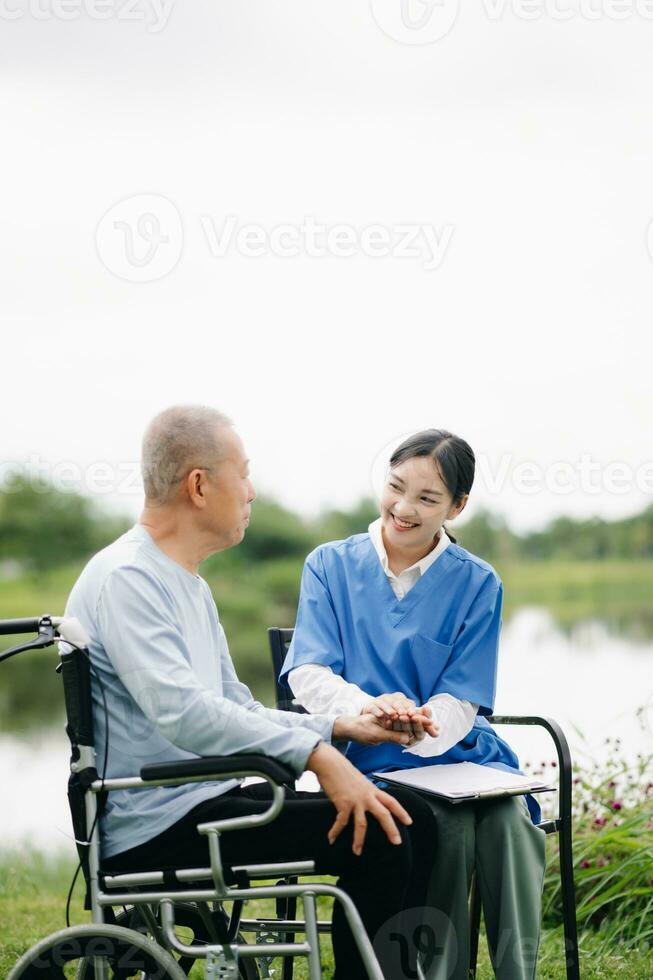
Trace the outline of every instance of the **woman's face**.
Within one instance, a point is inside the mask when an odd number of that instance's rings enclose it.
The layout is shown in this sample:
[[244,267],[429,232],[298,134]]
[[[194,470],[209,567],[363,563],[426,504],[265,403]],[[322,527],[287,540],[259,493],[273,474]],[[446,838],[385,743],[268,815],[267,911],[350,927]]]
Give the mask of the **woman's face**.
[[413,457],[390,469],[385,484],[381,501],[381,518],[384,537],[390,544],[411,550],[427,550],[446,519],[451,520],[463,510],[468,498],[467,494],[456,506],[434,462],[430,457]]

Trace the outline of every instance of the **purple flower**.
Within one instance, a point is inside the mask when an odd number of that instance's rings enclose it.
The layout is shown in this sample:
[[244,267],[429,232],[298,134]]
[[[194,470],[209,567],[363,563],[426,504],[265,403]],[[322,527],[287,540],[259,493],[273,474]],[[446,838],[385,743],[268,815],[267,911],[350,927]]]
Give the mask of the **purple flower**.
[[620,811],[622,808],[622,804],[621,802],[617,800],[613,800],[610,804],[611,809],[614,811]]
[[580,864],[580,868],[583,869],[590,868],[592,863],[588,860],[583,860]]

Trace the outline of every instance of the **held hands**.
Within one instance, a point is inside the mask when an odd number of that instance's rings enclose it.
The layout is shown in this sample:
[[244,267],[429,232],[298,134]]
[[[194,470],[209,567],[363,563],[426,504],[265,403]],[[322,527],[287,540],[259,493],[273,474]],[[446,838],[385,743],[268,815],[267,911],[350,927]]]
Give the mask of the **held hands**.
[[[367,712],[358,715],[346,715],[338,716],[333,724],[332,741],[350,740],[369,745],[376,745],[389,742],[405,746],[410,745],[414,738],[413,732],[406,728],[400,727],[398,722],[396,728],[384,723],[382,719],[371,713]],[[423,737],[423,732],[419,737]]]
[[371,814],[379,823],[392,844],[401,844],[401,837],[393,816],[406,826],[412,823],[411,817],[398,801],[388,794],[380,790],[331,745],[321,742],[311,754],[306,767],[315,773],[324,791],[336,808],[337,816],[328,833],[328,842],[332,844],[353,817],[353,851],[358,857],[362,851],[367,829],[367,813]]
[[433,721],[431,709],[427,706],[418,707],[413,700],[408,698],[400,692],[378,696],[368,703],[362,710],[362,715],[370,714],[375,718],[378,724],[388,731],[408,733],[410,737],[405,744],[410,746],[421,740],[426,733],[436,738],[440,730],[438,724]]

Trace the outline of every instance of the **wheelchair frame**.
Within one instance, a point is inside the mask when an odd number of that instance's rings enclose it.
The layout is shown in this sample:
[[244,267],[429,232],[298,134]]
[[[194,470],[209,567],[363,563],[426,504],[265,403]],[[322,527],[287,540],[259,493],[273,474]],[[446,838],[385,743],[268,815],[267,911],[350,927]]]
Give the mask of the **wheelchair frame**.
[[[322,978],[319,933],[330,928],[330,923],[317,923],[316,899],[321,895],[341,903],[370,980],[385,980],[355,904],[341,888],[320,882],[298,883],[298,875],[315,875],[314,861],[244,865],[231,867],[236,886],[228,884],[221,858],[220,837],[225,831],[258,828],[274,820],[284,804],[285,784],[294,780],[294,774],[286,766],[261,754],[201,758],[142,766],[139,776],[103,779],[97,773],[93,731],[89,651],[74,647],[66,652],[60,650],[60,669],[63,679],[68,734],[71,744],[71,779],[77,779],[83,790],[84,805],[82,838],[79,813],[72,812],[78,850],[88,889],[92,923],[105,933],[107,911],[117,905],[137,906],[156,941],[164,950],[206,961],[206,978],[232,980],[239,978],[239,959],[306,956],[311,980]],[[272,802],[265,812],[198,824],[198,832],[207,837],[210,862],[208,867],[149,872],[103,873],[101,869],[98,810],[100,794],[120,789],[135,790],[201,781],[251,777],[262,777],[272,788]],[[226,938],[204,945],[182,943],[175,933],[175,905],[184,902],[194,903],[208,925],[211,921],[210,904],[233,902]],[[38,638],[4,653],[2,660],[30,649],[48,647],[59,640],[60,617],[43,616],[33,619],[0,621],[0,635],[38,632]],[[241,921],[243,902],[264,898],[303,903],[304,919],[270,918]],[[245,943],[234,942],[239,929],[269,937],[272,931],[277,941]],[[107,958],[98,956],[93,958],[96,980],[108,980]],[[275,885],[251,885],[251,880],[284,879]],[[305,934],[305,942],[279,941],[298,932]],[[80,926],[58,933],[56,937],[72,936]],[[156,922],[155,907],[160,910],[160,925]]]

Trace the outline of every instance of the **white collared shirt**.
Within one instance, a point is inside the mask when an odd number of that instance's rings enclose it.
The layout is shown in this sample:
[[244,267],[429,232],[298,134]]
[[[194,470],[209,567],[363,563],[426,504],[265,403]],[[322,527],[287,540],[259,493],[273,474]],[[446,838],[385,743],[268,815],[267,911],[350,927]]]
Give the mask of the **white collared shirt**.
[[368,531],[382,566],[397,599],[403,599],[410,590],[447,548],[450,543],[450,539],[444,530],[440,529],[440,537],[435,547],[428,554],[408,568],[396,575],[390,569],[382,534],[382,520],[379,518],[369,525]]
[[[310,712],[329,715],[360,714],[364,707],[374,698],[355,684],[347,682],[328,667],[315,664],[305,664],[292,670],[288,676],[288,682],[296,700]],[[423,757],[430,757],[442,754],[459,742],[472,728],[479,706],[444,693],[433,696],[427,703],[441,732],[437,737],[427,735],[405,751]],[[426,556],[396,576],[390,569],[382,535],[382,522],[380,517],[369,525],[368,532],[382,566],[397,599],[401,600],[451,543],[445,531],[441,528],[438,543]]]

